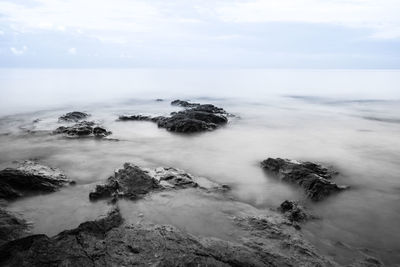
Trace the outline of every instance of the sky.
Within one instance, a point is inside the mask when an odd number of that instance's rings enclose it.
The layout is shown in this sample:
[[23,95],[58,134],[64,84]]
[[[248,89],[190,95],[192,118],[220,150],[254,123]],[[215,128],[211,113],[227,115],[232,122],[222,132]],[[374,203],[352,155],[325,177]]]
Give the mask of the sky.
[[400,0],[213,0],[150,0],[0,0],[0,67],[39,68],[317,68],[400,69]]

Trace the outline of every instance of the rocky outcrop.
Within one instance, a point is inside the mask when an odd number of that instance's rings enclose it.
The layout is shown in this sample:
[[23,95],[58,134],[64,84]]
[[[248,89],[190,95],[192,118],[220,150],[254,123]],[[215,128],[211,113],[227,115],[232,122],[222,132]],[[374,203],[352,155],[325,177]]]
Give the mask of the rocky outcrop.
[[83,223],[76,229],[65,231],[52,238],[42,235],[34,235],[9,242],[0,247],[0,265],[7,266],[157,266],[337,266],[336,264],[317,254],[312,247],[303,241],[297,234],[281,228],[280,224],[267,218],[242,218],[237,220],[237,225],[241,227],[244,235],[243,239],[236,242],[230,242],[215,238],[197,237],[179,230],[173,226],[148,224],[143,223],[132,225],[125,224],[118,210],[114,210],[107,217],[94,221]]
[[337,174],[337,172],[318,164],[310,162],[300,162],[286,159],[276,158],[269,158],[261,162],[262,168],[271,172],[279,177],[284,181],[301,186],[305,191],[307,196],[314,201],[320,200],[332,194],[347,188],[347,186],[340,186],[331,181],[333,175]]
[[58,119],[60,123],[61,122],[77,122],[81,120],[85,119],[90,116],[89,115],[89,114],[82,112],[77,111],[73,111],[63,115]]
[[94,121],[83,121],[70,126],[61,126],[56,129],[53,133],[56,134],[65,134],[66,136],[73,137],[91,137],[102,138],[106,137],[112,133],[113,132],[109,131],[93,122]]
[[19,167],[15,168],[7,168],[0,171],[0,198],[7,199],[12,199],[26,195],[35,192],[54,192],[64,185],[72,182],[58,169],[42,165],[35,161],[28,160],[19,163]]
[[186,108],[185,110],[177,112],[172,112],[169,117],[160,116],[158,117],[153,117],[142,115],[124,115],[119,117],[120,121],[132,120],[141,121],[149,121],[156,122],[159,127],[167,129],[168,131],[184,133],[192,133],[213,130],[228,122],[227,116],[228,114],[223,109],[210,104],[202,105],[198,103],[190,103],[186,101],[179,100],[175,100],[170,103],[173,105],[180,106]]
[[305,208],[298,203],[299,202],[286,200],[284,202],[283,201],[278,209],[278,210],[283,213],[286,218],[291,222],[303,222],[311,218],[314,218],[307,212],[306,212]]
[[102,185],[97,185],[94,191],[89,194],[89,198],[92,200],[96,200],[102,198],[108,198],[113,197],[114,199],[121,198],[137,199],[142,197],[152,191],[158,190],[171,189],[197,188],[221,190],[225,191],[229,189],[226,185],[219,185],[201,177],[195,177],[181,170],[169,167],[160,167],[153,170],[151,169],[145,169],[130,163],[125,163],[123,167],[115,172],[115,174],[107,179],[106,183]]
[[2,208],[0,208],[0,245],[1,245],[6,242],[19,238],[25,234],[27,230],[28,226],[26,221],[9,212]]

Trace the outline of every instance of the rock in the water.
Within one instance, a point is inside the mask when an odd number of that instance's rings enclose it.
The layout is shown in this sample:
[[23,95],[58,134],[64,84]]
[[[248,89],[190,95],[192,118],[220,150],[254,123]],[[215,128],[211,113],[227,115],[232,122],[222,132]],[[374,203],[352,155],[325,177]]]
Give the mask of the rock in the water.
[[117,170],[113,176],[109,177],[104,185],[97,185],[94,191],[89,194],[89,198],[93,200],[112,197],[116,198],[121,197],[125,197],[131,199],[136,199],[142,197],[148,193],[155,190],[172,189],[197,188],[212,190],[219,190],[224,191],[229,190],[226,186],[222,186],[202,177],[195,177],[182,170],[169,167],[160,167],[153,170],[139,167],[129,163],[125,163],[122,169]]
[[42,235],[34,235],[9,242],[0,247],[0,265],[7,266],[149,266],[289,266],[337,266],[336,264],[320,256],[295,233],[293,237],[287,231],[278,237],[274,232],[274,238],[271,238],[271,231],[283,231],[274,222],[245,219],[240,222],[243,228],[248,227],[250,237],[236,243],[214,238],[206,238],[194,236],[167,225],[140,224],[128,225],[124,223],[117,209],[101,220],[83,223],[76,229],[65,231],[52,238]]
[[9,212],[2,208],[0,208],[0,245],[1,245],[6,242],[19,238],[23,235],[26,234],[26,231],[28,227],[26,221]]
[[171,104],[187,108],[185,110],[178,112],[172,112],[169,117],[161,116],[157,117],[153,117],[142,115],[124,115],[119,117],[120,121],[132,120],[139,121],[149,121],[156,122],[159,127],[167,129],[168,131],[184,133],[190,133],[214,130],[218,127],[227,123],[228,121],[227,116],[228,114],[223,109],[210,104],[202,105],[198,103],[190,103],[186,101],[178,100],[173,100]]
[[85,119],[90,115],[88,114],[83,112],[75,111],[74,112],[70,112],[58,118],[60,122],[66,121],[64,122],[77,122],[81,120]]
[[298,202],[294,201],[285,200],[280,206],[279,209],[286,217],[289,221],[294,222],[302,222],[307,220],[312,217],[305,211],[305,210]]
[[71,137],[93,137],[102,138],[112,134],[112,132],[107,130],[104,128],[100,126],[96,126],[96,123],[91,121],[83,121],[70,126],[61,126],[56,129],[53,133],[56,134],[64,134]]
[[272,172],[280,177],[284,181],[299,185],[305,190],[308,197],[313,200],[317,201],[322,199],[333,193],[338,192],[348,187],[346,186],[339,186],[330,180],[336,172],[322,166],[311,162],[299,162],[286,159],[276,158],[269,158],[261,162],[261,166],[265,169]]
[[19,167],[15,168],[7,168],[0,171],[0,198],[11,199],[23,196],[28,193],[37,192],[54,192],[62,186],[71,182],[59,169],[53,168],[39,164],[38,162],[26,160],[28,161],[21,162]]

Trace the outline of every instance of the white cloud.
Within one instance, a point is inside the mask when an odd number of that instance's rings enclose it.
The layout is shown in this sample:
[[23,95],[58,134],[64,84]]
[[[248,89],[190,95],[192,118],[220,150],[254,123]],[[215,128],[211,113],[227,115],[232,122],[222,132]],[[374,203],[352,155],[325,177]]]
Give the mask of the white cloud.
[[368,28],[375,31],[373,37],[382,38],[396,38],[400,37],[400,0],[278,0],[253,0],[251,1],[246,1],[226,2],[219,4],[216,10],[216,15],[222,20],[226,22],[245,23],[278,22],[322,23],[334,24],[349,27],[355,27]]
[[77,49],[73,47],[74,48],[69,48],[68,51],[69,54],[74,55],[77,53]]
[[10,51],[15,55],[20,55],[24,54],[27,50],[27,47],[25,46],[23,46],[22,49],[18,49],[14,47],[10,47]]

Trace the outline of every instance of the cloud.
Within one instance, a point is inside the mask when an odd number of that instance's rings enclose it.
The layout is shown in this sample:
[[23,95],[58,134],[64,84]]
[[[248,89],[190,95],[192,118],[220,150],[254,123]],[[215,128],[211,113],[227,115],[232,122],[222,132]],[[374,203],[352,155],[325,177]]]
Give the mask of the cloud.
[[75,48],[69,48],[68,51],[69,54],[74,55],[77,53],[77,49]]
[[15,55],[20,55],[24,54],[27,50],[27,47],[25,46],[23,46],[22,49],[18,49],[14,47],[10,47],[10,51]]

